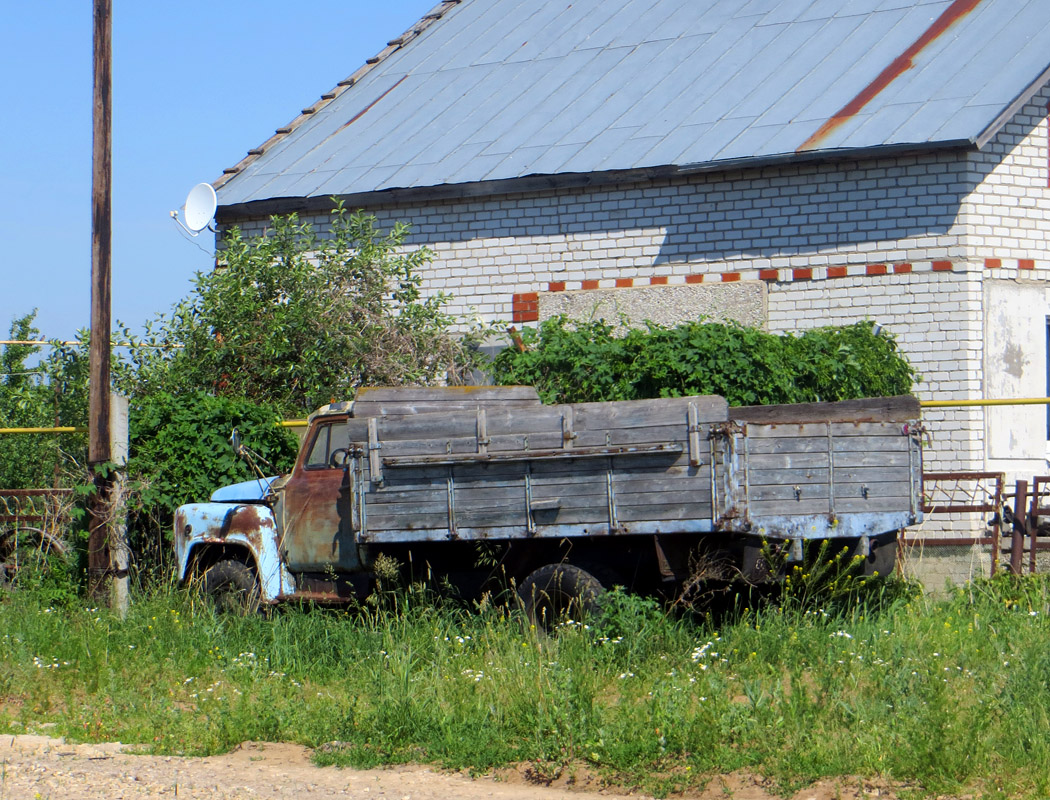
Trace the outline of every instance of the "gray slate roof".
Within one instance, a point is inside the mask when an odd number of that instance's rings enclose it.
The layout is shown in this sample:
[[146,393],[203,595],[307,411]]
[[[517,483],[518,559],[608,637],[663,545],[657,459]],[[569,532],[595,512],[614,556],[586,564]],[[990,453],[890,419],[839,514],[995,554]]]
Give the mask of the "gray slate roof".
[[216,182],[222,207],[286,197],[316,197],[604,171],[705,169],[878,148],[982,144],[1045,82],[1050,61],[1050,0],[445,0],[416,26]]

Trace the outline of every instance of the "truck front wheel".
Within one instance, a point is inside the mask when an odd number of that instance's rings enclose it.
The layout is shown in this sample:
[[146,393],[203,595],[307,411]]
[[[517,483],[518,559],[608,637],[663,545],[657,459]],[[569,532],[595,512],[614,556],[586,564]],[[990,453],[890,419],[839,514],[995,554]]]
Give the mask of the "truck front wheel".
[[589,573],[577,567],[567,564],[550,564],[537,569],[527,576],[518,588],[518,594],[529,621],[540,630],[549,630],[566,619],[579,620],[586,615],[596,613],[599,609],[599,601],[605,590],[601,583]]
[[216,612],[245,616],[257,613],[260,607],[260,592],[258,580],[250,568],[242,562],[229,559],[216,562],[205,571],[203,581],[204,592],[214,605]]

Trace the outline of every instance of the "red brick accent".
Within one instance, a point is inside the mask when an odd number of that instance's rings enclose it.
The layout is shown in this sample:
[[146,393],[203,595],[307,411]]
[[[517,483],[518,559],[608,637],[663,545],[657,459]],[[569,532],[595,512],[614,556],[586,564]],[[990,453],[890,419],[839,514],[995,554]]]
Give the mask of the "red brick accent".
[[668,276],[654,276],[650,278],[650,285],[666,285],[668,282]]
[[1003,265],[1001,259],[986,258],[984,262],[985,267],[990,269],[999,268]]
[[741,274],[738,272],[728,272],[721,274],[721,278],[722,282],[735,282],[741,280]]
[[522,293],[513,295],[512,308],[512,321],[521,323],[538,321],[539,317],[538,304],[538,293],[533,292],[529,293]]
[[953,266],[951,261],[941,260],[943,261],[932,261],[932,270],[935,272],[952,271]]
[[1035,263],[1033,259],[1021,259],[1018,263],[1019,269],[1026,270],[1035,270]]
[[617,278],[614,285],[618,288],[629,288],[633,286],[634,280],[633,278]]
[[558,292],[565,291],[566,287],[566,283],[563,281],[561,282],[550,282],[548,285],[548,292]]
[[589,280],[583,280],[581,288],[585,290],[590,290],[599,288],[599,281],[595,279],[591,279]]
[[900,274],[911,273],[913,270],[913,265],[910,263],[902,263],[894,265],[893,269],[894,273]]
[[776,281],[779,277],[779,271],[776,269],[761,269],[759,272],[759,279],[765,281]]
[[792,270],[792,276],[793,280],[810,280],[813,276],[813,272],[812,268],[796,268]]
[[843,266],[830,266],[827,270],[827,278],[842,278],[847,277],[848,271],[847,267]]
[[685,277],[685,282],[688,284],[698,284],[703,283],[704,279],[704,274],[692,274]]
[[884,275],[888,273],[887,265],[883,264],[871,264],[866,266],[866,275]]

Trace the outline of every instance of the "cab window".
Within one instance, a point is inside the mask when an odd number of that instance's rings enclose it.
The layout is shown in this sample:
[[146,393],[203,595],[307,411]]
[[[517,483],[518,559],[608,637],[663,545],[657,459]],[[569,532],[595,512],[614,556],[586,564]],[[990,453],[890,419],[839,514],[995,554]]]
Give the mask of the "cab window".
[[307,469],[325,468],[329,466],[328,459],[329,459],[332,424],[319,426],[317,433],[312,444],[306,464]]
[[333,468],[330,463],[331,454],[338,449],[350,449],[349,430],[345,420],[319,425],[309,450],[309,454],[305,465],[306,469],[326,469]]

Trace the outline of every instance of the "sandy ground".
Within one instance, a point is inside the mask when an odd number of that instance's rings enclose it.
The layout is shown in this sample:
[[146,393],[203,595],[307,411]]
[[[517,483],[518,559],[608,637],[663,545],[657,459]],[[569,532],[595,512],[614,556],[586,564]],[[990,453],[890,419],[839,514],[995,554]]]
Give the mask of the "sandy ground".
[[[354,797],[364,800],[472,800],[489,797],[498,800],[585,800],[589,797],[614,800],[628,796],[601,789],[590,778],[563,776],[554,786],[540,786],[530,781],[527,770],[508,771],[504,774],[473,779],[461,774],[445,773],[418,766],[378,770],[355,770],[313,766],[307,748],[286,744],[245,743],[228,755],[206,758],[187,758],[133,755],[121,744],[75,745],[42,735],[0,736],[0,800],[116,800],[154,797],[209,800],[274,800]],[[792,800],[859,800],[863,798],[896,799],[891,788],[853,779],[819,783],[796,794]],[[735,774],[713,779],[705,791],[688,795],[699,800],[770,800],[774,798],[754,776]]]

